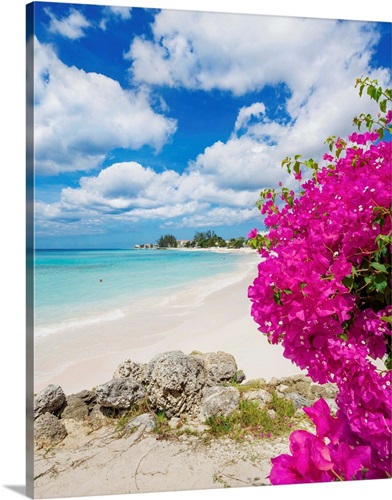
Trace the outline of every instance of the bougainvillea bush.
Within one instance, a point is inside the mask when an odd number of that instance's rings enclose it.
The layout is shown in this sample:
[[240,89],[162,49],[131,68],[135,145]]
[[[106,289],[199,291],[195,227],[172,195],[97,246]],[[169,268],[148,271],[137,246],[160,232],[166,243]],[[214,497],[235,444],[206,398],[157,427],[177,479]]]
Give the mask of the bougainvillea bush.
[[[325,142],[329,147],[320,166],[312,160],[302,161],[300,155],[285,159],[282,163],[301,185],[299,194],[280,185],[279,190],[267,189],[262,191],[259,206],[269,233],[262,235],[254,228],[249,234],[250,242],[261,254],[257,277],[249,288],[248,294],[252,304],[251,315],[272,344],[283,344],[284,356],[303,369],[317,383],[334,382],[338,388],[336,415],[332,416],[326,402],[322,399],[304,410],[315,425],[316,434],[303,430],[295,430],[290,437],[290,453],[273,458],[270,478],[271,484],[282,484],[391,477],[392,404],[391,381],[391,327],[392,315],[390,277],[391,265],[391,146],[390,140],[392,112],[389,108],[392,96],[392,89],[383,90],[374,79],[362,78],[355,85],[379,104],[379,116],[361,115],[353,120],[357,128],[347,139],[332,137]],[[303,172],[308,167],[312,173],[311,180],[302,181]]]

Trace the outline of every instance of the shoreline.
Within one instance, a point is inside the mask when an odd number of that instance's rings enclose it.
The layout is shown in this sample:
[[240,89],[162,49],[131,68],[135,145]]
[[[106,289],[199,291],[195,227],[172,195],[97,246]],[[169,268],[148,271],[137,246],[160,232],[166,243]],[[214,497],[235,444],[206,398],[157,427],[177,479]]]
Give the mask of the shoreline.
[[[177,291],[165,297],[157,296],[141,300],[129,305],[123,316],[110,321],[89,324],[64,332],[35,338],[35,374],[34,387],[35,393],[51,383],[60,384],[68,395],[109,381],[118,365],[127,359],[143,364],[159,353],[174,350],[180,350],[187,354],[195,350],[206,352],[226,351],[233,354],[237,360],[239,368],[244,371],[248,379],[288,376],[302,372],[283,356],[281,346],[271,346],[259,330],[250,315],[251,304],[247,296],[247,289],[256,275],[260,256],[251,250],[235,273],[230,272],[222,276],[198,280],[197,284]],[[187,251],[210,251],[210,249],[183,249]]]

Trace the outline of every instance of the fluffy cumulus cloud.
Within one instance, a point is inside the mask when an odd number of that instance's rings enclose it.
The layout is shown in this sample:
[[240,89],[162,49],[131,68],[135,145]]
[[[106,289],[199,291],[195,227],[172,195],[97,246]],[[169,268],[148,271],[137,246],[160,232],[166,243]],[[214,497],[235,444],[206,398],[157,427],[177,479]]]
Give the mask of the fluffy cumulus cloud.
[[49,17],[50,21],[48,29],[53,33],[56,33],[61,35],[72,40],[75,40],[85,36],[84,30],[90,27],[90,22],[77,10],[73,8],[70,9],[68,16],[64,17],[60,19],[56,17],[50,8],[43,9]]
[[96,167],[110,150],[119,147],[137,149],[147,144],[158,150],[165,144],[176,129],[176,122],[157,113],[152,109],[147,91],[142,88],[137,92],[122,89],[118,82],[100,74],[86,72],[75,67],[68,67],[59,59],[51,46],[42,44],[35,39],[35,77],[34,88],[35,110],[34,114],[35,122],[35,160],[37,173],[53,174],[65,171],[86,170]]
[[362,112],[375,112],[377,106],[368,100],[360,99],[354,85],[357,78],[365,74],[377,79],[385,87],[389,82],[388,69],[371,69],[370,60],[379,35],[372,24],[296,18],[183,12],[166,10],[157,14],[152,27],[153,41],[138,37],[134,39],[126,56],[130,61],[133,81],[165,86],[207,90],[218,89],[240,95],[269,86],[273,88],[283,85],[288,90],[280,105],[287,118],[284,122],[271,119],[271,113],[261,101],[240,109],[230,139],[226,142],[216,142],[199,155],[192,167],[222,189],[250,190],[254,186],[274,185],[281,175],[280,162],[285,156],[301,153],[305,156],[320,157],[325,139],[331,134],[345,136],[351,129],[353,116]]
[[139,37],[134,38],[127,56],[132,62],[132,71],[135,81],[172,86],[182,86],[207,90],[217,88],[230,91],[237,95],[260,88],[266,85],[284,82],[299,96],[304,96],[315,83],[329,77],[331,70],[334,74],[355,54],[357,60],[369,58],[369,50],[378,35],[360,22],[344,23],[321,20],[280,17],[221,14],[164,10],[157,15],[152,26],[154,40],[150,41]]
[[105,31],[107,28],[107,24],[112,21],[123,21],[130,20],[132,16],[132,9],[127,7],[121,7],[107,6],[102,9],[103,16],[99,24],[100,28]]
[[[129,59],[133,82],[139,85],[165,86],[204,90],[219,89],[237,96],[269,86],[273,88],[283,85],[287,90],[283,99],[279,99],[280,114],[269,108],[272,104],[258,100],[251,105],[240,107],[229,138],[209,145],[180,173],[170,169],[160,172],[135,162],[114,164],[102,170],[98,175],[81,177],[79,187],[63,189],[59,203],[38,206],[40,215],[48,224],[85,217],[92,223],[104,216],[136,221],[156,219],[162,221],[166,227],[207,227],[238,224],[253,220],[258,211],[253,206],[261,188],[275,185],[284,176],[280,166],[282,158],[300,153],[307,157],[320,158],[325,151],[324,142],[329,135],[344,136],[352,129],[352,116],[362,112],[375,114],[376,106],[366,99],[360,99],[354,86],[356,78],[365,74],[377,79],[384,88],[391,83],[387,69],[371,69],[370,62],[373,48],[378,36],[372,25],[355,22],[340,22],[294,18],[235,15],[219,15],[166,10],[158,13],[152,25],[153,40],[135,36],[125,57]],[[39,73],[37,87],[36,139],[38,147],[37,163],[42,170],[84,169],[95,164],[112,147],[138,147],[147,143],[159,148],[175,130],[175,123],[152,111],[146,92],[127,93],[115,82],[100,75],[91,74],[63,65],[49,47],[39,46],[37,62]]]
[[226,188],[222,189],[215,182],[214,176],[208,177],[194,167],[180,174],[172,170],[166,170],[159,173],[136,162],[124,162],[114,164],[100,171],[98,175],[81,177],[78,188],[64,188],[61,193],[60,202],[52,203],[37,202],[36,219],[38,225],[45,224],[74,223],[82,220],[91,220],[102,217],[134,221],[155,220],[166,221],[167,226],[188,227],[200,226],[207,223],[211,226],[236,224],[255,217],[257,210],[242,207],[253,207],[257,196],[257,188],[248,191]]
[[[135,37],[126,56],[130,61],[131,74],[135,82],[203,90],[219,89],[239,95],[284,83],[289,95],[282,104],[292,123],[299,121],[296,127],[303,135],[317,132],[324,134],[334,130],[339,131],[340,123],[350,123],[356,110],[362,110],[363,105],[353,88],[356,78],[364,74],[369,74],[369,63],[379,35],[373,24],[358,22],[340,22],[331,20],[191,12],[164,10],[157,14],[152,25],[153,40]],[[235,127],[236,131],[251,119],[259,117],[266,112],[261,102],[240,111]],[[373,74],[384,84],[388,79],[388,71]]]
[[251,105],[246,107],[242,107],[239,112],[237,119],[235,123],[234,130],[237,132],[243,128],[248,126],[249,123],[252,118],[253,117],[257,118],[263,116],[265,113],[265,105],[260,102],[256,102]]

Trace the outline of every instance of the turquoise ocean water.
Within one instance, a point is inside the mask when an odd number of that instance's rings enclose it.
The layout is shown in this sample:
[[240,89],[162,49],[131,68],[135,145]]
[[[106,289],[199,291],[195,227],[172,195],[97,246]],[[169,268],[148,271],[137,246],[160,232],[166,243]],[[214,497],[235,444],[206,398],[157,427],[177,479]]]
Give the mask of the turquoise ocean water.
[[36,250],[34,262],[34,296],[35,332],[37,336],[47,335],[95,321],[115,319],[122,316],[122,308],[130,305],[134,301],[153,295],[162,297],[202,279],[234,272],[243,261],[243,256],[236,254],[197,251],[121,250]]

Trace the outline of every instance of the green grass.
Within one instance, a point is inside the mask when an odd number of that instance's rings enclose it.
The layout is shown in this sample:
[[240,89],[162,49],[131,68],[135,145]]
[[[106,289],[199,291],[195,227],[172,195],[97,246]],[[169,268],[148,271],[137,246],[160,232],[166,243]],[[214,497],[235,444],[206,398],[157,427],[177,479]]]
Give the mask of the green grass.
[[241,394],[244,393],[260,389],[265,389],[267,388],[267,384],[262,380],[252,380],[244,384],[240,384],[236,381],[234,377],[233,377],[229,383],[228,385],[232,386],[236,388],[240,391]]
[[[209,434],[214,437],[221,437],[225,436],[237,440],[242,440],[250,436],[260,439],[285,435],[291,431],[295,423],[294,417],[295,411],[295,407],[292,401],[277,397],[276,392],[271,392],[272,397],[272,401],[262,409],[257,401],[242,400],[238,410],[227,416],[217,415],[209,418],[206,422],[209,426]],[[274,410],[275,414],[272,416],[270,410]]]
[[125,430],[128,423],[133,419],[144,413],[150,412],[150,410],[147,399],[145,398],[132,406],[132,408],[118,416],[115,420],[115,430],[120,438],[125,434]]
[[[153,432],[159,439],[177,439],[182,436],[198,436],[208,441],[212,438],[226,437],[239,441],[251,437],[257,439],[273,438],[289,434],[298,424],[303,417],[295,417],[295,406],[291,400],[284,398],[279,398],[275,391],[269,390],[272,400],[261,408],[258,401],[241,399],[239,409],[227,416],[216,415],[207,419],[208,430],[200,431],[189,428],[186,424],[186,419],[181,417],[175,428],[171,427],[165,411],[153,412],[149,406],[147,399],[140,402],[131,409],[115,419],[115,427],[118,437],[124,436],[126,427],[131,420],[143,413],[149,413],[155,416],[157,426]],[[264,381],[254,381],[245,385],[238,385],[241,394],[258,389],[266,389]],[[274,410],[273,416],[269,410]]]

